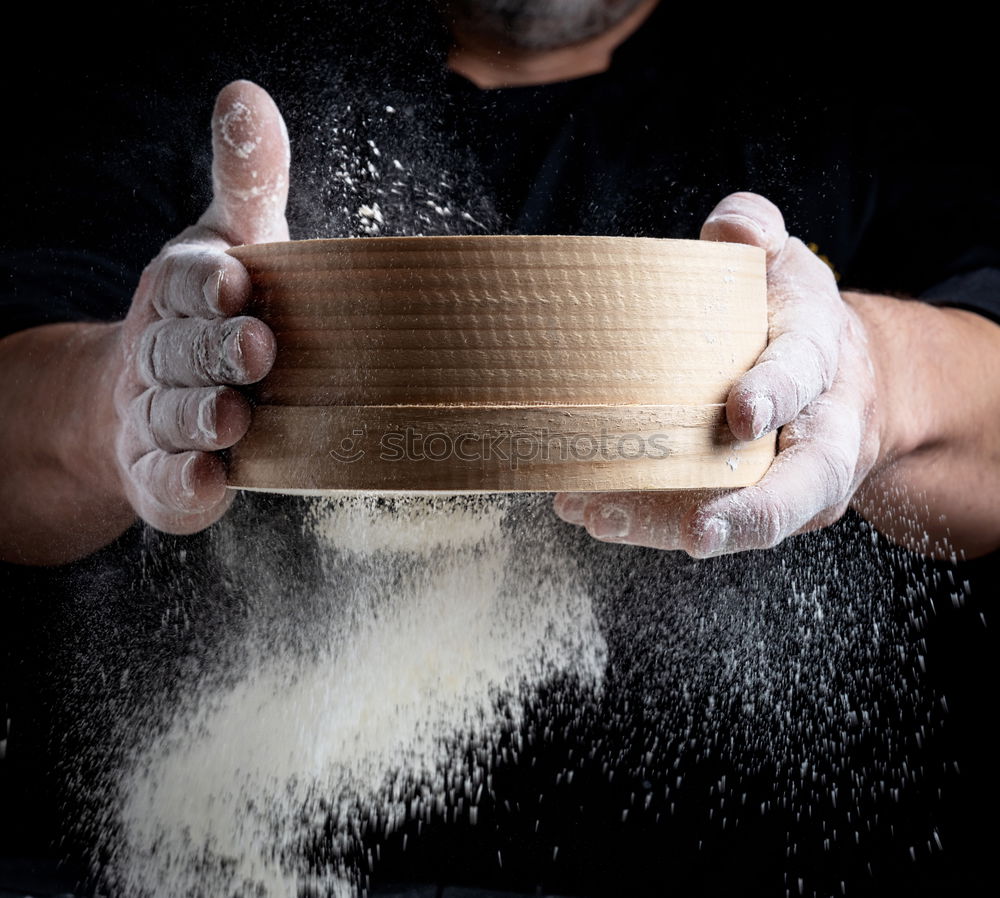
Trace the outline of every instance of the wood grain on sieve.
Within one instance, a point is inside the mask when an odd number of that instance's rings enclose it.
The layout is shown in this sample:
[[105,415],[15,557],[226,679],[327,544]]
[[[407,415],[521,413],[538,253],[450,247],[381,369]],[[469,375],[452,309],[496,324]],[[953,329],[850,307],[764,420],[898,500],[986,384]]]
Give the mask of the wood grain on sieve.
[[[231,462],[230,485],[244,488],[322,492],[342,490],[524,491],[684,489],[745,486],[758,481],[774,457],[774,435],[752,443],[736,443],[726,427],[724,406],[642,406],[624,409],[601,407],[431,407],[427,406],[286,408],[273,406],[258,408],[251,432],[237,446]],[[416,451],[395,459],[407,433]],[[514,444],[525,457],[514,461]],[[636,457],[622,457],[641,450],[645,453]],[[387,434],[399,438],[387,443]]]
[[[686,484],[729,485],[761,474],[751,465],[733,465],[729,448],[693,442],[695,430],[709,426],[699,410],[713,406],[714,421],[734,381],[752,365],[766,344],[766,291],[762,250],[740,245],[642,238],[504,236],[498,237],[384,238],[308,241],[239,247],[230,250],[250,270],[253,286],[252,312],[267,321],[277,337],[278,355],[270,375],[253,390],[258,407],[251,434],[234,449],[233,485],[254,486],[266,468],[269,488],[278,488],[282,463],[298,477],[328,476],[278,445],[291,440],[299,449],[330,437],[326,429],[341,420],[334,408],[427,407],[445,426],[464,410],[489,410],[482,427],[502,412],[514,427],[517,415],[534,421],[533,408],[607,408],[615,427],[629,428],[652,408],[688,408],[684,422],[672,424],[680,435],[677,453],[661,464],[576,462],[568,465],[523,466],[515,473],[463,466],[446,475],[453,488],[547,489],[546,483],[588,483],[587,468],[606,488],[668,488]],[[444,489],[414,484],[435,481],[437,477],[398,466],[356,468],[350,478],[384,478],[397,488]],[[651,484],[612,487],[608,483]]]

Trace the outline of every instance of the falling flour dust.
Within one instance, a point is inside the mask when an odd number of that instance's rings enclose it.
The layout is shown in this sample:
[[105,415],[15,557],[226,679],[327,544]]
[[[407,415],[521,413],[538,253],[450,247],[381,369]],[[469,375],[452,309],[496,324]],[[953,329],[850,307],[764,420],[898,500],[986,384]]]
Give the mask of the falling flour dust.
[[[419,844],[421,829],[505,825],[541,841],[552,866],[579,849],[552,822],[560,790],[580,801],[608,800],[612,816],[598,827],[663,826],[663,851],[699,851],[703,840],[776,819],[787,829],[785,883],[788,894],[841,894],[836,848],[892,837],[905,858],[939,852],[943,841],[932,820],[907,823],[908,801],[935,780],[915,759],[941,719],[936,696],[920,693],[921,623],[930,611],[917,569],[902,604],[884,574],[889,557],[870,529],[856,524],[794,540],[772,552],[698,562],[679,555],[595,542],[556,520],[548,496],[308,499],[246,496],[212,532],[223,592],[240,596],[220,644],[201,651],[202,663],[218,672],[189,675],[171,702],[148,697],[153,713],[120,728],[126,747],[102,798],[107,856],[102,863],[103,895],[241,898],[320,898],[364,894],[394,833]],[[303,531],[285,545],[275,536],[293,519]],[[702,822],[670,830],[674,814]],[[517,777],[547,781],[536,794]],[[819,857],[833,864],[816,884]]]
[[[586,591],[568,560],[529,582],[511,563],[512,546],[503,529],[506,502],[385,501],[363,500],[314,503],[308,525],[331,569],[347,560],[356,576],[348,583],[333,570],[313,624],[323,630],[310,652],[288,652],[268,658],[268,645],[245,646],[249,662],[243,676],[228,689],[192,695],[153,743],[139,748],[122,787],[121,823],[125,837],[117,863],[118,884],[126,894],[299,896],[314,878],[323,895],[350,890],[351,870],[334,866],[318,875],[298,868],[289,853],[323,829],[329,804],[341,807],[334,856],[349,857],[358,821],[351,821],[352,807],[375,810],[385,828],[422,811],[410,792],[421,784],[430,803],[456,780],[471,787],[466,813],[475,817],[475,797],[487,783],[482,769],[466,769],[455,739],[482,740],[517,725],[523,688],[569,672],[589,687],[600,686],[606,650]],[[310,800],[324,798],[310,820]]]

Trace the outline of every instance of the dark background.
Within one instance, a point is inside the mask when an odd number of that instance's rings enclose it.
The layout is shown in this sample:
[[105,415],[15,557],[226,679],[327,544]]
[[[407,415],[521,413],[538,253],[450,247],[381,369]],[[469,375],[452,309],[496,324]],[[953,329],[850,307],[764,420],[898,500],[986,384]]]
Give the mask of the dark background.
[[[107,234],[109,209],[122,200],[119,183],[89,184],[90,209],[67,197],[72,216],[61,216],[60,185],[107,170],[107,153],[119,154],[123,169],[141,164],[151,136],[144,130],[150,107],[126,118],[108,97],[120,93],[132,105],[146,97],[165,134],[180,142],[206,139],[212,97],[233,71],[232,50],[244,57],[243,74],[290,93],[304,76],[295,58],[275,59],[273,45],[293,41],[321,52],[330,33],[356,80],[377,79],[404,92],[417,79],[429,78],[443,36],[417,4],[337,3],[322,5],[221,4],[159,5],[108,18],[82,7],[59,15],[40,7],[7,28],[2,78],[7,87],[0,200],[3,216],[0,247],[8,259],[37,260],[38,243],[85,248],[94,229]],[[780,111],[838,98],[865,97],[890,109],[903,108],[922,125],[905,138],[923,140],[944,163],[974,180],[995,167],[996,76],[984,24],[970,20],[899,25],[878,32],[864,19],[841,20],[838,9],[816,11],[807,23],[785,16],[768,18],[757,8],[724,15],[716,9],[685,10],[685,23],[666,33],[663,50],[682,85],[696,83],[702,91],[738,95],[760,109]],[[939,811],[949,850],[919,869],[888,862],[873,881],[861,879],[848,894],[981,894],[995,884],[996,791],[991,732],[996,710],[995,635],[979,615],[990,617],[997,594],[997,561],[988,559],[958,573],[975,584],[967,606],[956,610],[947,598],[948,573],[930,634],[928,687],[948,696],[949,722],[933,756],[943,765],[958,761],[962,777],[944,780],[949,791]],[[0,726],[15,703],[23,721],[37,707],[36,733],[49,726],[45,704],[32,705],[32,689],[44,703],[49,684],[46,671],[65,662],[25,643],[57,629],[62,618],[57,596],[87,576],[100,576],[100,561],[51,576],[5,567],[0,572],[2,662]],[[0,764],[0,856],[59,858],[58,832],[79,809],[63,805],[48,767],[50,747],[10,740],[11,756]],[[746,870],[779,870],[785,859],[764,857],[775,844],[769,831],[755,838],[720,841],[676,878],[676,894],[750,894]],[[655,858],[663,832],[637,824],[609,847],[582,835],[576,853],[578,872],[546,886],[569,893],[614,892],[621,881],[638,891],[639,873],[624,873],[629,853]],[[467,832],[437,830],[427,838],[422,862],[387,860],[386,870],[471,884],[495,878],[489,846]],[[137,275],[136,260],[150,258],[164,238],[161,217],[124,217],[119,260],[98,271],[86,256],[70,263],[75,284],[97,284],[97,296],[119,295]],[[205,180],[196,181],[188,160],[166,154],[154,178],[172,196],[175,183],[194,184],[169,216],[191,221],[208,200]],[[524,850],[522,869],[509,870],[496,886],[533,888],[532,850]],[[32,295],[31,265],[21,264],[3,290]],[[150,551],[148,536],[133,530],[110,552]],[[529,839],[517,821],[505,821],[513,858],[518,839]],[[595,786],[595,801],[613,808],[619,797]],[[89,295],[53,299],[86,310]],[[901,251],[900,263],[917,272],[923,261]],[[17,328],[20,310],[13,304],[3,327]],[[859,262],[857,285],[875,288]],[[161,194],[136,197],[155,208]],[[642,564],[655,565],[652,554],[638,553]],[[560,762],[555,750],[541,768]],[[933,229],[933,220],[913,225]]]

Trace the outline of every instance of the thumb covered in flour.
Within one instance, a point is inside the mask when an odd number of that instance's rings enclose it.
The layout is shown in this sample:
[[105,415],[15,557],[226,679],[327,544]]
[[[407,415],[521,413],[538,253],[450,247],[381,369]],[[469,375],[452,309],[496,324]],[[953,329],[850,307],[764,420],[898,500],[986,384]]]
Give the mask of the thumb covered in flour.
[[705,240],[753,245],[765,250],[768,266],[772,265],[785,248],[788,238],[783,217],[779,209],[763,196],[745,192],[737,192],[729,195],[717,204],[702,226],[700,238]]
[[288,190],[290,151],[286,127],[278,108],[267,92],[253,82],[241,80],[226,85],[217,96],[212,118],[213,162],[212,166],[213,200],[198,224],[212,229],[233,245],[287,240],[289,235],[285,214]]

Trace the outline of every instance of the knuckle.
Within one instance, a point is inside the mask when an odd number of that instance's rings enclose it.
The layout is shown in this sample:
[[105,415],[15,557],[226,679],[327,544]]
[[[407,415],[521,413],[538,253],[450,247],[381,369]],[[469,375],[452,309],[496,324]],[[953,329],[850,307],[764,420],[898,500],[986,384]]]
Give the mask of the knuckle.
[[238,370],[241,357],[240,348],[241,325],[239,319],[227,319],[221,322],[200,321],[192,327],[192,337],[188,362],[191,374],[191,385],[208,386],[224,381]]
[[823,479],[827,486],[827,492],[829,504],[839,503],[850,495],[854,476],[854,472],[857,455],[844,447],[827,447],[819,456],[819,460],[823,473]]
[[157,447],[136,460],[131,467],[133,479],[139,487],[148,506],[163,511],[183,511],[195,501],[195,487],[192,462],[197,455],[193,451],[175,455]]
[[810,362],[815,372],[816,381],[821,384],[823,390],[828,390],[832,385],[837,370],[839,358],[839,333],[833,334],[817,330],[807,330],[796,335],[804,362]]
[[808,330],[799,334],[798,338],[804,345],[805,350],[819,360],[823,368],[832,367],[839,353],[839,334],[830,334],[824,330]]
[[147,263],[140,274],[139,281],[136,290],[136,294],[144,296],[149,295],[151,299],[155,297],[156,287],[156,283],[159,276],[162,263],[162,255],[159,255]]
[[226,321],[220,328],[206,321],[199,322],[192,327],[190,350],[187,361],[190,373],[191,385],[205,385],[215,382],[218,376],[219,360],[224,356],[226,339],[233,329],[231,321]]
[[780,502],[772,499],[764,502],[760,508],[759,521],[759,531],[762,548],[773,548],[780,544],[787,535],[787,528],[785,524],[786,515]]
[[808,267],[810,278],[814,278],[824,288],[816,298],[826,303],[834,297],[840,303],[839,290],[833,270],[828,263],[798,237],[790,237],[787,244],[789,252],[793,254],[798,264]]
[[211,387],[202,389],[185,391],[183,415],[184,428],[183,432],[190,448],[214,449],[217,438],[217,423],[220,399],[227,391],[221,387]]
[[[254,319],[241,316],[236,318],[228,319],[212,333],[210,342],[206,342],[205,370],[212,372],[214,382],[240,383],[246,379],[246,369],[243,348],[243,340]],[[206,337],[210,333],[206,329]]]
[[161,350],[158,345],[163,322],[157,320],[145,328],[140,335],[135,356],[135,362],[138,375],[146,386],[153,386],[157,381],[157,360]]
[[132,434],[149,432],[153,413],[152,410],[158,391],[155,387],[150,387],[130,400],[128,404],[127,425]]
[[836,346],[832,345],[821,335],[807,331],[785,332],[770,343],[758,363],[746,377],[746,385],[755,392],[768,394],[785,422],[790,421],[792,417],[831,387],[836,374]]
[[150,426],[157,444],[164,450],[171,451],[190,447],[190,437],[186,423],[186,398],[183,392],[179,397],[177,390],[160,391],[151,410],[151,419]]
[[141,494],[147,501],[156,498],[157,474],[161,467],[165,454],[161,449],[150,449],[130,462],[127,467],[128,477],[141,492]]
[[174,314],[187,314],[205,310],[212,311],[210,298],[205,289],[206,284],[214,275],[218,278],[225,269],[225,254],[215,248],[187,243],[169,246],[163,250],[153,298],[154,306],[159,314],[166,316]]
[[774,427],[786,425],[813,399],[812,390],[802,375],[801,366],[790,361],[787,353],[762,361],[749,372],[741,385],[740,402],[746,413],[751,414],[755,404],[765,398],[771,401],[773,408],[773,418],[772,423]]
[[141,336],[137,362],[140,373],[149,386],[184,387],[211,386],[241,374],[243,358],[241,342],[246,319],[221,319],[184,318],[154,321]]
[[844,501],[836,504],[818,514],[804,529],[821,529],[831,526],[841,519],[847,511],[849,507],[849,502]]

